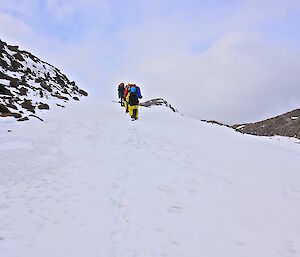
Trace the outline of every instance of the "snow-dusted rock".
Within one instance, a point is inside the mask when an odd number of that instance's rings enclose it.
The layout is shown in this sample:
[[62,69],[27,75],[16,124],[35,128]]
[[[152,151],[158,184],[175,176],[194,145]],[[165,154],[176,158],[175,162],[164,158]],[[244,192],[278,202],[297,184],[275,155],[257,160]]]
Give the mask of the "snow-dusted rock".
[[60,70],[49,64],[41,60],[27,51],[20,50],[17,46],[11,46],[0,40],[0,117],[7,117],[12,116],[21,120],[28,120],[24,118],[34,113],[37,118],[45,110],[52,109],[53,106],[65,106],[66,103],[73,100],[78,100],[83,96],[88,96],[88,93],[78,87],[74,81],[70,81]]

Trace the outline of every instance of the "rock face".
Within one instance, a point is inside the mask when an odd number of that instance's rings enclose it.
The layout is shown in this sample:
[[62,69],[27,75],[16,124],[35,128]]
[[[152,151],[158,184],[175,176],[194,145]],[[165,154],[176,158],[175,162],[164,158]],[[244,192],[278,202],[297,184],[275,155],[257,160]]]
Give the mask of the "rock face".
[[232,128],[238,132],[248,134],[259,136],[273,136],[277,135],[280,136],[300,138],[300,109],[297,109],[290,112],[268,119],[258,122],[252,123],[236,124],[231,126],[215,121],[201,120],[204,122],[215,124]]
[[165,100],[161,98],[155,98],[157,99],[153,99],[142,103],[140,105],[145,107],[158,106],[165,106],[169,108],[174,112],[178,112],[178,110],[176,109],[170,104]]
[[259,122],[246,124],[238,124],[231,126],[237,131],[243,133],[261,136],[272,136],[276,135],[290,137],[295,137],[300,139],[300,109],[297,109],[290,112]]
[[14,117],[20,121],[26,120],[30,117],[38,117],[43,111],[48,110],[55,106],[63,106],[70,101],[79,101],[81,97],[85,97],[89,94],[78,87],[74,81],[70,81],[60,70],[49,64],[41,60],[27,51],[20,50],[17,46],[11,46],[0,40],[0,117]]

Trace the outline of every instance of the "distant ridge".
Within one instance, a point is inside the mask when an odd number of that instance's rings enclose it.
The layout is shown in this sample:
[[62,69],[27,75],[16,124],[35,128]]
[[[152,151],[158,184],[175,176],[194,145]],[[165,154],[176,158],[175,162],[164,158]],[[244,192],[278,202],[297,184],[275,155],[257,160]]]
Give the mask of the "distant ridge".
[[26,51],[20,50],[18,46],[12,46],[0,40],[0,117],[13,117],[20,121],[28,120],[31,117],[42,120],[39,116],[46,110],[48,110],[54,106],[64,107],[71,100],[79,101],[81,97],[89,94],[78,87],[74,81],[71,81],[58,69],[46,62],[41,60],[32,54]]
[[278,116],[261,121],[253,123],[249,123],[237,124],[231,126],[215,121],[201,120],[208,123],[216,124],[222,126],[224,126],[235,129],[237,132],[254,135],[259,136],[276,136],[276,135],[280,136],[300,138],[300,109],[295,109],[295,110],[288,112]]

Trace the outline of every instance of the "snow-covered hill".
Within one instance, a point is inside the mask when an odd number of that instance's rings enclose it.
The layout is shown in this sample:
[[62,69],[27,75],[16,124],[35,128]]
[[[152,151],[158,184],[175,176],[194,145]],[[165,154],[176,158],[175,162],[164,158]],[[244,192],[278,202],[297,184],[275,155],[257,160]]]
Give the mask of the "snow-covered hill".
[[153,257],[167,256],[174,257],[289,257],[300,256],[300,183],[299,162],[300,146],[295,139],[279,138],[261,138],[240,134],[228,128],[216,126],[181,116],[164,107],[142,108],[138,122],[131,122],[119,105],[114,103],[98,104],[75,102],[62,112],[49,114],[46,122],[15,123],[8,119],[0,119],[0,257],[7,257]]
[[41,60],[27,51],[20,50],[17,46],[12,46],[0,40],[0,117],[13,117],[21,121],[28,120],[30,116],[41,119],[45,110],[60,107],[64,107],[69,100],[79,100],[81,96],[87,96],[87,93],[76,85],[74,81],[70,81],[60,70],[49,64]]

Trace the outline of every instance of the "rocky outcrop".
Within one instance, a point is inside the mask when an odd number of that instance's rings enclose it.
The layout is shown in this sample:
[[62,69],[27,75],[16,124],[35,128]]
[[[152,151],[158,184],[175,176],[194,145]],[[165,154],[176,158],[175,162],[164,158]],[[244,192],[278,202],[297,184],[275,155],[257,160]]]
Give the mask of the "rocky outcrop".
[[252,123],[236,124],[232,126],[227,125],[213,120],[209,121],[210,120],[201,120],[205,122],[221,126],[225,126],[233,129],[240,133],[253,135],[260,136],[280,136],[300,138],[300,109],[297,109],[290,112],[268,119],[258,122]]
[[295,137],[300,139],[300,108],[292,111],[272,118],[258,122],[246,124],[237,124],[232,126],[232,128],[239,132],[253,135],[264,136],[274,136],[276,135],[290,137]]
[[20,121],[28,120],[28,117],[40,118],[39,115],[42,115],[43,111],[60,106],[64,106],[70,101],[79,101],[81,97],[89,96],[87,92],[79,88],[74,81],[70,81],[61,71],[48,63],[41,60],[27,51],[20,50],[18,46],[12,46],[0,40],[0,117],[14,117]]
[[165,106],[169,108],[174,112],[178,112],[178,110],[176,109],[170,104],[165,100],[161,98],[155,98],[157,99],[153,99],[142,103],[140,103],[140,106],[146,107],[159,106]]

